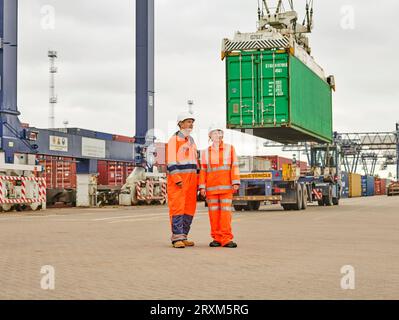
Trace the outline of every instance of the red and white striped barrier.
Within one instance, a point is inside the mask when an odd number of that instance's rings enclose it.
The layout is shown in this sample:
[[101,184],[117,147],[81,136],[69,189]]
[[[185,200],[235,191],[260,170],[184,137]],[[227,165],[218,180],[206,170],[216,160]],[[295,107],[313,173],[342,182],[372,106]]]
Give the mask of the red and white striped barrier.
[[137,182],[136,183],[136,191],[137,199],[140,200],[144,200],[146,199],[142,196],[142,192],[141,183],[144,181],[139,181]]
[[[30,177],[8,176],[0,176],[0,204],[29,204],[46,202],[46,183],[45,178]],[[6,199],[3,191],[4,185],[4,181],[21,181],[21,197],[12,199],[7,197]],[[26,198],[26,181],[33,181],[38,183],[38,198]]]
[[152,200],[154,196],[154,184],[153,180],[147,180],[146,184],[147,192],[147,200]]
[[[166,200],[167,196],[167,184],[162,182],[157,182],[151,179],[148,179],[150,180],[136,182],[136,194],[137,200],[142,201],[160,200],[162,201]],[[161,188],[161,195],[158,196],[154,196],[155,186],[159,184]],[[143,187],[146,191],[144,196],[143,194]]]
[[165,199],[167,198],[167,183],[165,182],[163,182],[161,186],[162,190],[162,194]]
[[322,191],[315,189],[313,189],[313,193],[317,201],[318,200],[322,200],[323,195]]

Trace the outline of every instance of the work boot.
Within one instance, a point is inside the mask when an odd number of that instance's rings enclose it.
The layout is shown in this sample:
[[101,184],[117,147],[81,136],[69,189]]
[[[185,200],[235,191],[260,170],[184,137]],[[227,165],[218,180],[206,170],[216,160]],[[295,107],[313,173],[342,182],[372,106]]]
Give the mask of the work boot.
[[173,247],[176,248],[185,248],[185,245],[183,241],[177,241],[173,243]]
[[211,247],[220,247],[221,245],[222,244],[218,242],[214,240],[215,241],[213,241],[208,245]]
[[193,241],[183,240],[184,245],[188,247],[191,247],[195,245],[195,243]]
[[223,247],[230,248],[237,248],[237,244],[234,242],[232,241],[230,242],[223,246]]

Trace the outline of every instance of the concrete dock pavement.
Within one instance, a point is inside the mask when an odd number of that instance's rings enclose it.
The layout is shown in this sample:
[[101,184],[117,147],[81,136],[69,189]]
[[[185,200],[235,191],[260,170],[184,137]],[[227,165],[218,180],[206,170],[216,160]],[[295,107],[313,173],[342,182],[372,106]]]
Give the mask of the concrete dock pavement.
[[[116,207],[81,209],[76,208],[52,209],[42,212],[0,214],[0,299],[240,299],[399,299],[399,197],[380,197],[344,199],[339,207],[325,207],[311,206],[305,211],[284,211],[278,206],[263,206],[259,212],[235,212],[233,220],[233,231],[239,248],[233,249],[207,247],[210,241],[207,211],[202,202],[198,204],[198,211],[192,227],[191,237],[196,243],[196,247],[179,250],[171,248],[168,211],[166,206],[144,207]],[[45,266],[52,267],[54,272],[54,290],[46,290],[46,277],[50,275]],[[347,282],[345,270],[353,270],[351,281]],[[356,287],[345,291],[345,283],[351,283]]]

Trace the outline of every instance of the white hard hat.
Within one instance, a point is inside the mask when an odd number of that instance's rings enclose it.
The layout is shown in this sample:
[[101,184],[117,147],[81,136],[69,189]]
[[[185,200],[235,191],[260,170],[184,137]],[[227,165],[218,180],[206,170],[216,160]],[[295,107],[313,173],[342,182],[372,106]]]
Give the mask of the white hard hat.
[[177,124],[179,124],[179,123],[188,119],[191,119],[195,121],[195,118],[193,113],[186,111],[184,112],[182,112],[178,115],[177,120]]
[[208,132],[208,134],[212,134],[210,133],[217,130],[224,131],[224,126],[220,124],[214,123],[216,124],[213,124],[209,127]]

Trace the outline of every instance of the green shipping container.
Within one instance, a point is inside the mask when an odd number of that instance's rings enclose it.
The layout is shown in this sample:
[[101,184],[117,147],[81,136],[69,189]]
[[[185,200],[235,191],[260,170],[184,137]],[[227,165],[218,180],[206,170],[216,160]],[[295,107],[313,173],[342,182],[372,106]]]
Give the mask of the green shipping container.
[[[332,143],[332,90],[329,84],[320,77],[297,58],[288,52],[266,51],[253,51],[234,54],[227,57],[226,61],[227,95],[227,127],[231,129],[240,129],[244,132],[249,132],[255,136],[286,144],[308,141]],[[253,129],[248,131],[244,129]]]

